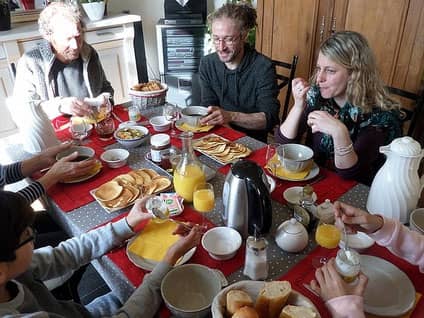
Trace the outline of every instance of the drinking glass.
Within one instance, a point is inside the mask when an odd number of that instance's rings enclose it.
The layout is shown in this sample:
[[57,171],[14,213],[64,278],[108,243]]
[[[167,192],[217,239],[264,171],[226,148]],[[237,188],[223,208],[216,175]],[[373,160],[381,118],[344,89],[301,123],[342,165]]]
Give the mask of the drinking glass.
[[100,140],[105,140],[103,141],[109,140],[113,138],[113,134],[115,130],[115,124],[113,119],[109,114],[106,118],[96,123],[96,124],[95,128]]
[[210,212],[214,209],[215,203],[215,198],[213,185],[209,183],[201,183],[194,186],[193,199],[193,203],[194,207],[198,212],[202,213],[202,226],[205,227],[207,226],[206,219],[204,213]]
[[276,176],[277,174],[277,169],[279,165],[277,158],[272,158],[277,155],[277,151],[276,151],[279,145],[280,144],[274,143],[272,143],[267,145],[266,154],[266,159],[265,157],[266,163],[266,164],[269,168],[272,175]]
[[336,268],[337,272],[341,275],[345,282],[350,283],[354,282],[359,274],[360,270],[360,255],[355,251],[351,249],[350,250],[340,249],[337,253],[336,260],[335,258]]
[[165,104],[164,108],[163,109],[163,114],[166,119],[167,120],[171,122],[171,129],[170,134],[172,137],[176,137],[178,133],[175,129],[175,121],[178,119],[179,115],[179,111],[177,106],[175,105],[169,104]]
[[72,138],[77,141],[78,144],[82,144],[82,140],[86,138],[88,135],[88,124],[83,117],[73,116],[72,116],[70,120],[70,130]]
[[[332,249],[337,247],[340,241],[341,237],[341,233],[339,229],[333,224],[326,223],[320,220],[316,229],[315,234],[315,239],[316,243],[322,247],[329,249]],[[327,257],[316,256],[312,261],[313,266],[316,268],[320,267],[328,261]]]

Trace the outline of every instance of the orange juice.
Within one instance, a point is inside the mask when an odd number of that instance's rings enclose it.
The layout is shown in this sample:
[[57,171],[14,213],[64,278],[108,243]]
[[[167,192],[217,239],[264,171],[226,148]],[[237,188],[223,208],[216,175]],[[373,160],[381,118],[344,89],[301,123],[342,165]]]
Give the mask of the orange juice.
[[341,234],[339,229],[334,225],[330,224],[321,224],[317,227],[316,231],[315,236],[316,243],[325,248],[329,248],[329,249],[337,247],[341,238]]
[[184,170],[177,169],[174,173],[174,177],[173,179],[175,191],[188,202],[193,202],[193,196],[194,188],[197,184],[204,183],[206,179],[203,171],[200,166],[194,164],[186,165]]
[[201,189],[194,192],[193,197],[194,208],[199,212],[209,212],[213,210],[215,204],[214,199],[214,193],[212,190],[208,189]]

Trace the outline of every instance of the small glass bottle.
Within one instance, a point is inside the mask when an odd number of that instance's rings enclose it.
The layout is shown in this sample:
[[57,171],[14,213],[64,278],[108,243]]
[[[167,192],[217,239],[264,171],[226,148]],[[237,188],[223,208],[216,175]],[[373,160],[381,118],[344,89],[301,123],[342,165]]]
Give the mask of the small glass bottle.
[[162,158],[162,154],[165,153],[169,153],[171,146],[170,140],[170,136],[166,134],[155,134],[150,138],[151,150],[151,157],[152,161],[156,163],[161,164]]
[[183,197],[185,201],[189,202],[193,202],[193,195],[194,189],[197,184],[206,183],[206,178],[205,173],[203,169],[203,166],[194,154],[192,142],[193,134],[192,132],[184,132],[179,136],[182,140],[182,155],[180,160],[174,172],[174,186],[176,193]]
[[246,241],[246,252],[245,263],[244,267],[243,274],[247,276],[253,280],[265,280],[268,276],[268,270],[267,251],[268,243],[266,239],[262,237],[249,236]]

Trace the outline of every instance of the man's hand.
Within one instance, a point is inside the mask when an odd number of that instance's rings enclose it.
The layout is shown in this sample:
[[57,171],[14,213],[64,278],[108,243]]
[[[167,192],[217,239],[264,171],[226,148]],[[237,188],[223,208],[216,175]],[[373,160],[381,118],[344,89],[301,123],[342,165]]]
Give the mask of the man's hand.
[[209,106],[208,109],[208,115],[207,115],[200,120],[201,125],[224,125],[228,124],[233,120],[232,115],[233,117],[233,112],[224,110],[220,107],[216,106]]
[[349,205],[338,201],[336,201],[333,206],[336,220],[336,224],[342,222],[348,227],[350,232],[356,233],[358,231],[366,233],[372,233],[378,230],[383,226],[384,222],[383,218],[381,216],[372,214],[355,207]]
[[346,295],[352,295],[363,296],[368,280],[366,276],[360,273],[358,280],[355,284],[347,284],[342,278],[335,268],[335,260],[333,257],[329,262],[324,265],[316,270],[315,275],[315,280],[311,280],[311,288],[325,301],[338,297]]
[[60,104],[60,110],[65,113],[82,117],[91,115],[92,111],[90,106],[82,100],[80,100],[75,97],[65,97],[67,98],[62,98]]

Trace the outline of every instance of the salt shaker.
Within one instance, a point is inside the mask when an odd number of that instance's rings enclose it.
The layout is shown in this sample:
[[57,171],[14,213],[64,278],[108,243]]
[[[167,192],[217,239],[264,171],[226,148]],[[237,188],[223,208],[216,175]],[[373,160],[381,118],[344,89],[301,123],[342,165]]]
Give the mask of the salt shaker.
[[247,276],[253,280],[263,280],[267,278],[268,274],[267,249],[268,243],[266,239],[262,237],[258,237],[256,236],[249,236],[246,241],[246,251],[245,264],[243,274]]

